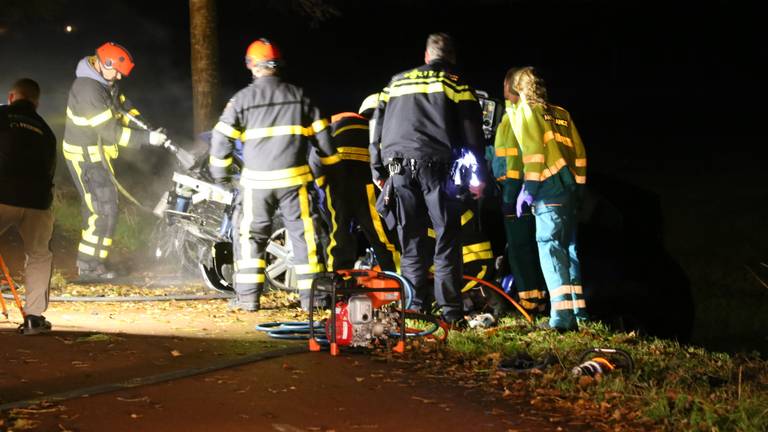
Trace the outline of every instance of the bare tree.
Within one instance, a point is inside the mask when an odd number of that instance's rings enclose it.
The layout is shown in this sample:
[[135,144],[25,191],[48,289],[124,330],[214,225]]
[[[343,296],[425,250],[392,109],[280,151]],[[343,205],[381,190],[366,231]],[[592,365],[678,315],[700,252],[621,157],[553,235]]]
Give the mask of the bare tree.
[[218,37],[215,0],[189,0],[190,20],[192,91],[193,101],[194,131],[195,135],[212,128],[216,120],[220,110],[217,106],[219,85],[218,51]]

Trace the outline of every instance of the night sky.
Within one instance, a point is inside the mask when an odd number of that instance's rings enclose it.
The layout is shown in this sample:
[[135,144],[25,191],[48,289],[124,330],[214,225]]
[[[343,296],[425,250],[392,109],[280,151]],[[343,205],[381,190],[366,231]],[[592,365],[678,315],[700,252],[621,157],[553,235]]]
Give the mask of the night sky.
[[[744,264],[768,260],[768,185],[764,98],[765,74],[756,66],[766,61],[764,17],[755,6],[726,1],[677,4],[670,2],[570,1],[330,1],[341,14],[318,23],[291,6],[299,2],[273,0],[256,2],[218,1],[222,107],[228,97],[251,80],[243,64],[244,50],[253,39],[267,37],[280,47],[288,63],[286,77],[304,87],[323,112],[355,111],[365,96],[383,87],[394,73],[422,64],[425,39],[430,32],[445,31],[457,38],[460,71],[472,85],[500,98],[503,76],[510,66],[536,65],[546,78],[551,102],[569,109],[588,148],[590,177],[614,186],[614,193],[622,195],[622,183],[652,194],[660,203],[662,214],[647,217],[662,222],[654,229],[694,283],[715,286],[726,297],[754,295],[764,303],[765,295],[749,276],[742,276]],[[67,93],[77,61],[105,41],[116,41],[131,50],[137,66],[122,88],[153,124],[168,127],[176,141],[182,142],[191,135],[191,96],[189,64],[188,3],[182,0],[144,1],[3,0],[0,6],[0,85],[6,89],[18,76],[38,78],[44,90],[41,111],[61,138]],[[630,208],[642,225],[644,208]],[[743,286],[743,293],[733,291],[734,279]],[[76,28],[70,35],[64,32],[66,24]]]

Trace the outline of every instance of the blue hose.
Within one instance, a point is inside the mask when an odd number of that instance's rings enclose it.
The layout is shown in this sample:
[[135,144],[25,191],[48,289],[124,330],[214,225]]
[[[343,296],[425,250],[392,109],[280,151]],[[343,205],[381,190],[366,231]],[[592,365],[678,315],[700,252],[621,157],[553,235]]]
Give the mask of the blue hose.
[[[310,332],[310,326],[308,322],[273,322],[269,323],[264,323],[256,325],[255,330],[264,332],[269,336],[276,339],[291,340],[308,340]],[[317,341],[322,344],[328,343],[325,333],[325,327],[319,322],[314,322],[314,329]]]
[[408,309],[411,307],[414,295],[414,290],[410,282],[405,278],[397,273],[390,271],[383,271],[382,274],[392,277],[396,279],[403,285],[406,299],[405,300],[405,308]]

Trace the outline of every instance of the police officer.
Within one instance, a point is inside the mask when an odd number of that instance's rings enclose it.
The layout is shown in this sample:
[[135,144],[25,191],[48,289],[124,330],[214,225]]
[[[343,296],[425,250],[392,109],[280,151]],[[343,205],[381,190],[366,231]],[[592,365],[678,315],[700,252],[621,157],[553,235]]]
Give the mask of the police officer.
[[243,154],[244,167],[241,174],[239,189],[240,210],[233,221],[239,232],[234,242],[236,298],[231,302],[230,307],[250,311],[258,311],[265,281],[265,254],[275,212],[279,209],[293,248],[294,264],[302,305],[306,309],[309,305],[309,290],[316,274],[324,270],[311,215],[308,185],[315,179],[308,164],[309,145],[317,147],[320,163],[329,172],[341,159],[332,144],[327,122],[299,87],[286,82],[279,76],[281,57],[277,47],[264,38],[251,43],[246,52],[245,63],[254,78],[252,83],[234,95],[227,105],[214,129],[209,162],[211,174],[219,183],[227,180],[229,168],[232,164],[232,142],[238,138],[244,143]]
[[377,190],[370,177],[369,133],[368,118],[372,113],[374,106],[363,104],[359,114],[350,112],[338,113],[331,117],[331,134],[341,160],[337,176],[327,176],[321,180],[325,194],[325,204],[330,220],[330,242],[328,246],[326,265],[328,271],[353,268],[356,260],[357,242],[353,230],[355,225],[359,226],[374,252],[376,260],[381,269],[385,271],[396,271],[399,267],[400,255],[395,246],[389,239],[389,234],[376,209]]
[[25,321],[18,327],[21,333],[27,335],[50,331],[51,325],[42,314],[47,309],[53,256],[49,246],[53,228],[54,219],[51,207],[53,199],[53,179],[56,162],[56,138],[47,124],[36,112],[40,94],[38,83],[30,79],[21,79],[14,84],[8,95],[8,105],[0,106],[0,234],[13,225],[17,228],[24,243],[26,257],[25,272]]
[[520,218],[528,206],[532,208],[536,221],[536,236],[540,261],[549,294],[551,308],[549,326],[559,331],[578,330],[578,323],[588,318],[581,280],[580,267],[576,249],[576,211],[586,183],[587,158],[584,146],[569,112],[563,108],[548,103],[544,81],[532,67],[525,67],[513,72],[510,88],[519,94],[519,100],[507,110],[511,129],[521,151],[523,179],[524,183],[516,202],[516,214]]
[[83,223],[77,261],[79,275],[82,280],[111,280],[116,274],[105,265],[113,239],[118,213],[118,202],[117,191],[113,181],[114,171],[111,161],[116,159],[121,148],[135,148],[145,144],[161,147],[168,139],[161,129],[147,131],[132,123],[124,112],[138,118],[139,113],[119,89],[118,82],[130,74],[134,66],[133,58],[125,48],[112,42],[107,42],[99,47],[94,55],[81,59],[77,66],[75,80],[70,88],[67,106],[63,154],[72,178],[82,200]]
[[[460,294],[462,278],[462,253],[460,239],[460,221],[462,206],[460,200],[448,188],[450,166],[463,145],[474,154],[476,161],[483,161],[482,113],[474,92],[453,69],[456,58],[452,39],[443,32],[428,36],[423,66],[395,75],[382,93],[374,118],[374,129],[371,150],[373,179],[382,187],[388,176],[394,189],[397,203],[398,233],[402,247],[401,267],[403,275],[415,286],[417,300],[416,305],[427,298],[428,276],[428,256],[434,256],[434,295],[446,321],[460,326],[464,319]],[[430,221],[436,236],[434,249],[428,250],[425,234]],[[478,197],[485,183],[479,182],[470,186],[472,193]]]
[[[507,258],[521,306],[531,313],[537,314],[545,309],[546,287],[540,267],[535,232],[536,226],[534,217],[529,208],[523,209],[518,217],[516,209],[516,202],[523,185],[523,157],[521,148],[512,130],[509,115],[505,113],[496,131],[495,140],[495,155],[493,159],[493,170],[502,191],[502,210],[504,214],[504,224],[507,240]],[[504,79],[504,93],[507,109],[519,101],[520,95],[511,88],[511,80],[516,68],[510,68]]]

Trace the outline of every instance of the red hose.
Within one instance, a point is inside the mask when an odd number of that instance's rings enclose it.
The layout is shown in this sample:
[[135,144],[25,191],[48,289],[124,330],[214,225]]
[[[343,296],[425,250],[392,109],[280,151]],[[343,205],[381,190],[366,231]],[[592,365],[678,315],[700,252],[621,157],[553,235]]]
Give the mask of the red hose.
[[482,279],[477,278],[472,276],[464,275],[463,278],[483,285],[493,290],[502,296],[514,306],[526,319],[529,323],[533,324],[533,320],[529,314],[501,288],[493,284]]

